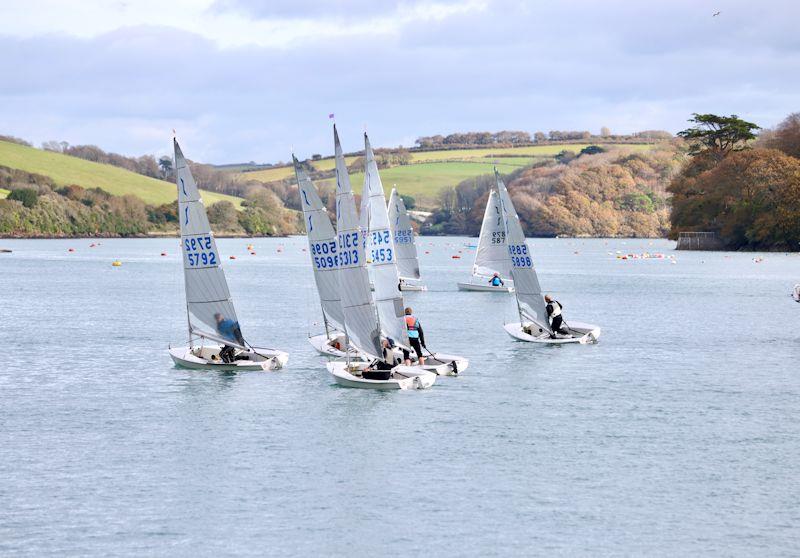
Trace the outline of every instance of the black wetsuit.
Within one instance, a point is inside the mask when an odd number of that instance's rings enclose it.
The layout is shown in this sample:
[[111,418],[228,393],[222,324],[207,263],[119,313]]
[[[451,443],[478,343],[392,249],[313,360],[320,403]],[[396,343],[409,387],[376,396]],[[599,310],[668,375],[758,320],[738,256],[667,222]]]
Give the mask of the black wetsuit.
[[[560,314],[552,318],[551,328],[554,333],[567,333],[563,330],[562,332],[563,316],[564,315]],[[554,304],[558,305],[559,309],[563,310],[563,306],[557,301],[553,301],[547,304],[546,309],[549,317],[554,311]]]

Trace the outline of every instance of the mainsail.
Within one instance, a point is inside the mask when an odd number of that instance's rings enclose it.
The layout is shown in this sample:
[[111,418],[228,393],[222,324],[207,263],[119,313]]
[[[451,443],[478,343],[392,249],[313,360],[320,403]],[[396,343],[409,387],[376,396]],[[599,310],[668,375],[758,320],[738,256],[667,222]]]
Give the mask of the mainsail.
[[507,240],[507,253],[511,266],[511,275],[514,281],[515,291],[521,321],[531,320],[546,331],[550,331],[546,309],[538,279],[533,264],[531,253],[526,243],[520,222],[508,192],[496,169],[495,174]]
[[413,230],[409,216],[402,198],[393,187],[390,195],[388,213],[397,255],[397,264],[400,277],[404,279],[420,279],[420,273],[418,257]]
[[364,251],[363,236],[360,229],[354,197],[337,130],[334,124],[335,155],[337,187],[336,197],[337,221],[337,254],[339,258],[339,288],[343,313],[343,324],[349,343],[361,351],[375,358],[382,354],[381,342],[375,307],[372,301]]
[[506,245],[506,234],[499,197],[495,191],[491,190],[487,203],[480,232],[479,240],[472,272],[473,276],[490,277],[496,272],[502,277],[507,277],[510,272],[511,264]]
[[190,337],[194,335],[217,341],[223,341],[216,330],[217,313],[226,319],[238,321],[225,277],[215,240],[211,231],[206,211],[197,187],[177,140],[174,140],[174,148],[178,195],[178,213],[180,225],[188,319]]
[[330,219],[317,191],[308,174],[302,167],[294,155],[293,159],[299,190],[300,198],[308,240],[310,256],[327,332],[328,326],[343,331],[344,319],[339,292],[337,237]]
[[365,175],[362,196],[368,196],[367,213],[368,233],[367,254],[371,262],[375,291],[375,303],[377,307],[381,330],[387,336],[400,345],[409,346],[406,324],[404,318],[404,310],[403,297],[400,289],[396,250],[391,230],[384,192],[374,155],[367,134],[365,134]]

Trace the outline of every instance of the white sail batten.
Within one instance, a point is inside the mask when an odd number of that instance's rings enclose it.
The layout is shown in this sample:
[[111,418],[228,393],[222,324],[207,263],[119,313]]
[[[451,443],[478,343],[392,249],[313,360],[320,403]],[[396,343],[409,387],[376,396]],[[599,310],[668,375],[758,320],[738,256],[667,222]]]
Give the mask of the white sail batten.
[[402,198],[393,187],[390,195],[388,211],[396,251],[399,276],[404,279],[420,280],[420,272],[417,248],[415,242],[415,238],[410,218]]
[[215,317],[218,313],[226,319],[238,321],[228,287],[217,247],[199,191],[176,139],[174,143],[176,178],[178,193],[178,214],[180,226],[186,297],[190,334],[211,338],[216,335],[203,332],[216,332],[217,321]]
[[366,262],[363,237],[359,223],[354,197],[337,130],[334,124],[334,133],[336,174],[337,254],[339,258],[339,289],[343,314],[343,325],[350,344],[375,359],[382,354],[380,331],[378,327],[376,309],[372,299]]
[[492,189],[488,198],[480,232],[479,240],[472,272],[473,276],[482,277],[491,277],[496,272],[502,277],[509,277],[511,265],[506,243],[506,232],[498,194]]
[[300,165],[297,159],[293,155],[293,160],[298,184],[309,247],[309,253],[325,322],[334,328],[343,331],[344,318],[339,290],[337,236],[327,212],[309,175]]
[[382,184],[373,152],[367,134],[365,134],[365,175],[362,196],[368,197],[367,211],[368,239],[366,244],[367,254],[371,262],[375,292],[375,300],[382,332],[396,343],[408,347],[409,343],[404,316],[404,303],[400,287],[396,248],[393,237]]
[[532,255],[527,245],[520,221],[507,190],[497,171],[495,170],[496,181],[506,235],[507,247],[507,254],[510,264],[521,321],[530,320],[546,331],[550,332],[549,322],[543,297],[537,275],[534,268]]

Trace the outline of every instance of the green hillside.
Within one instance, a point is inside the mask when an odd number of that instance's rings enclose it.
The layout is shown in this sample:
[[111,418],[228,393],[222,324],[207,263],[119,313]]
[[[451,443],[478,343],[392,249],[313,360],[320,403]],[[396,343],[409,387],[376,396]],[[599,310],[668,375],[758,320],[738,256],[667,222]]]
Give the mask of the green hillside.
[[8,190],[0,188],[0,199],[5,199],[8,195],[11,192]]
[[[50,177],[59,185],[77,185],[87,188],[99,188],[113,195],[133,194],[149,204],[158,205],[171,202],[176,199],[175,187],[172,183],[148,177],[114,166],[92,162],[58,153],[41,150],[14,143],[0,141],[0,165]],[[202,195],[206,206],[221,200],[227,200],[238,206],[242,203],[240,198],[211,192],[203,191]]]
[[[410,152],[411,164],[381,169],[381,177],[387,194],[395,183],[402,194],[414,196],[422,207],[428,207],[435,203],[437,194],[444,188],[455,186],[464,180],[491,173],[495,165],[503,174],[554,156],[563,150],[577,152],[591,144],[585,143],[570,144],[558,144],[503,148],[491,147],[487,148],[421,151]],[[267,182],[294,178],[293,166],[283,166],[263,170],[241,173],[239,177]],[[621,149],[631,151],[645,151],[653,148],[653,144],[603,144],[605,149]],[[334,167],[334,158],[328,157],[310,163],[318,171],[331,171]],[[363,180],[363,172],[350,175],[357,192]],[[317,181],[319,185],[334,185],[333,179]],[[348,165],[352,164],[357,157],[345,157]]]

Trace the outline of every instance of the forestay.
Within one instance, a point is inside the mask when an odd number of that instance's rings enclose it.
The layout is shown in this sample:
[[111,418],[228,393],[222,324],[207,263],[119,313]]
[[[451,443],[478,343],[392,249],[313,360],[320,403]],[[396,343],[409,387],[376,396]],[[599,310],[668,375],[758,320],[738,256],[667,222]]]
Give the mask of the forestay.
[[396,251],[389,220],[383,188],[372,148],[367,135],[365,133],[365,155],[366,161],[364,183],[362,196],[368,197],[367,212],[368,233],[367,254],[371,262],[375,292],[375,300],[382,332],[400,345],[409,346],[407,331],[404,318],[404,307],[402,294],[400,290]]
[[220,314],[226,319],[238,321],[225,277],[216,243],[211,231],[206,211],[195,182],[177,141],[174,140],[175,161],[179,216],[189,328],[190,336],[195,335],[218,341],[220,337],[216,330],[215,314]]
[[344,320],[339,290],[337,238],[332,223],[312,181],[297,159],[293,155],[293,160],[298,184],[309,247],[309,251],[316,284],[326,325],[342,331]]
[[490,277],[496,272],[502,277],[507,277],[510,272],[511,264],[507,248],[505,227],[498,195],[493,189],[488,198],[483,220],[475,259],[472,272],[473,276]]
[[495,174],[501,208],[506,235],[507,247],[507,254],[511,267],[511,275],[514,281],[515,291],[521,321],[529,320],[534,322],[546,331],[550,331],[546,310],[539,282],[534,268],[532,255],[527,245],[519,219],[507,190],[495,168]]
[[420,279],[420,273],[417,249],[415,243],[415,239],[411,221],[402,198],[393,187],[389,200],[388,213],[396,251],[399,276],[404,279]]
[[376,359],[382,352],[375,307],[372,300],[364,250],[363,237],[361,233],[353,194],[347,169],[335,124],[334,126],[335,158],[337,187],[336,196],[337,220],[337,253],[339,257],[339,289],[343,314],[344,327],[350,344]]

